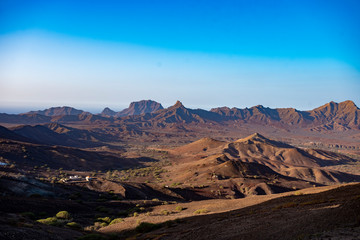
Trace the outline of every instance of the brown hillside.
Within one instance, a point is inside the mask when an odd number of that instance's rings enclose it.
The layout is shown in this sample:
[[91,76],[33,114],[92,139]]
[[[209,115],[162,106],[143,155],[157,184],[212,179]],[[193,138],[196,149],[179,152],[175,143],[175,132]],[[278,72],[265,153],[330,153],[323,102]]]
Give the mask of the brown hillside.
[[[171,176],[173,180],[182,182],[190,180],[194,182],[206,182],[214,176],[218,179],[248,178],[254,176],[267,179],[273,179],[276,177],[269,177],[273,170],[277,174],[283,175],[307,181],[312,181],[323,184],[332,184],[340,182],[351,182],[359,179],[357,175],[352,175],[339,172],[321,169],[321,167],[342,164],[353,160],[347,156],[336,153],[321,150],[305,149],[297,148],[287,144],[269,139],[257,133],[230,143],[218,141],[208,138],[204,138],[189,144],[174,149],[169,152],[177,156],[176,161],[179,165],[177,166],[169,167],[169,171],[176,173]],[[253,167],[251,171],[241,168],[246,163],[254,163],[259,170],[265,168],[267,172],[256,172]]]
[[176,148],[172,151],[176,153],[177,154],[188,154],[192,155],[195,154],[208,153],[208,150],[213,152],[225,146],[226,142],[220,141],[207,137],[198,140],[189,144]]
[[261,163],[273,168],[278,169],[282,167],[293,166],[298,166],[317,167],[335,164],[339,163],[341,161],[351,161],[349,157],[343,155],[325,151],[313,150],[305,150],[280,142],[268,139],[258,134],[254,134],[246,138],[237,140],[237,141],[228,144],[224,151],[231,158],[239,158],[243,161],[248,162],[256,162]]

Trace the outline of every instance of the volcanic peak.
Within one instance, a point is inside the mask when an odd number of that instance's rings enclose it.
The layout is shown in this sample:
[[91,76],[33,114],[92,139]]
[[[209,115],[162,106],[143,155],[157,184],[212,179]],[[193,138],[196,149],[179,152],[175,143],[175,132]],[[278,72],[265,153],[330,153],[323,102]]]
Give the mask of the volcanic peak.
[[102,116],[115,116],[116,112],[107,107],[105,108],[104,109],[101,113]]
[[185,108],[185,107],[182,103],[181,101],[177,100],[177,102],[170,108]]

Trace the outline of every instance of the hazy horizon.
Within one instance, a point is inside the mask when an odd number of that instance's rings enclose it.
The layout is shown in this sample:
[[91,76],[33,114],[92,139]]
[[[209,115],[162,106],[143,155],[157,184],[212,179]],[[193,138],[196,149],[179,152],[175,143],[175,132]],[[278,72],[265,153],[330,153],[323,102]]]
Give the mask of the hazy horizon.
[[[112,107],[106,106],[97,108],[87,107],[80,107],[82,106],[75,107],[71,105],[49,105],[46,107],[35,107],[37,106],[31,107],[22,106],[16,107],[1,107],[0,105],[0,113],[15,114],[26,113],[32,111],[44,110],[53,107],[72,107],[76,109],[81,110],[92,113],[93,114],[98,114],[102,112],[107,107],[116,112],[118,112],[125,109],[129,107],[130,102],[129,104],[123,107]],[[190,106],[190,107],[182,102],[186,108],[195,109],[212,110],[210,109],[219,107],[240,108],[250,108],[259,105],[263,105],[264,107],[270,107],[263,104],[259,104],[252,106],[239,107],[237,106],[214,106],[210,108],[203,108],[196,106]],[[308,111],[326,104],[327,103],[325,103],[310,109],[298,109],[296,110],[304,111]],[[169,105],[165,105],[161,103],[164,108],[172,107],[175,103]],[[271,107],[269,108],[283,108],[281,107]],[[294,108],[292,107],[287,107],[290,108]],[[351,101],[353,100],[347,99]]]
[[0,2],[0,113],[5,110],[17,113],[57,106],[69,106],[95,113],[106,107],[119,111],[127,107],[130,102],[145,99],[152,99],[161,103],[165,107],[173,105],[179,99],[186,107],[207,109],[224,106],[243,108],[258,105],[274,108],[292,107],[301,110],[310,110],[331,101],[340,102],[350,99],[360,106],[360,33],[358,28],[360,3],[352,0],[340,1],[236,1],[209,2],[201,1],[157,1],[153,2],[141,1],[124,3],[115,1],[74,2],[70,1],[6,1]]

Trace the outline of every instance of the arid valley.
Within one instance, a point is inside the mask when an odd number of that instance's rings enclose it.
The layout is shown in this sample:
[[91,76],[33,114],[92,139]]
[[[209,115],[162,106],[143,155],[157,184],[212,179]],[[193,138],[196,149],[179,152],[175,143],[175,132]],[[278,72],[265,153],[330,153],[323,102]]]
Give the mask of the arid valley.
[[186,108],[180,101],[167,108],[152,100],[144,100],[137,102],[132,102],[127,109],[117,113],[106,107],[99,115],[68,107],[57,107],[20,114],[0,114],[0,163],[1,214],[0,239],[231,239],[341,239],[357,239],[360,233],[360,111],[352,101],[331,102],[310,111],[301,111],[294,109],[271,109],[260,105],[244,109],[223,107],[207,110]]
[[121,1],[111,0],[0,0],[0,240],[360,240],[360,0],[355,0],[206,0],[152,0]]

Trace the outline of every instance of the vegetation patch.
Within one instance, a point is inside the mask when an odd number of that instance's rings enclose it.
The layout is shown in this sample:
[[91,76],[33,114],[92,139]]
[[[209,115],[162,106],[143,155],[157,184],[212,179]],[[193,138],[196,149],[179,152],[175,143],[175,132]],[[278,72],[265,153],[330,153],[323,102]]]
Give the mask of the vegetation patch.
[[56,214],[56,218],[61,219],[70,219],[71,217],[69,213],[70,212],[65,211],[61,211]]
[[74,229],[81,229],[81,225],[75,222],[70,222],[66,224],[66,226]]
[[206,209],[199,209],[195,211],[194,210],[194,214],[200,214],[207,213],[210,211]]
[[65,211],[61,211],[57,213],[56,216],[50,217],[43,219],[41,219],[37,220],[37,222],[48,225],[55,226],[62,226],[70,222],[71,220],[71,216],[69,212]]
[[108,224],[113,220],[109,217],[100,217],[96,219],[98,220],[96,221],[104,222]]
[[47,225],[56,226],[61,226],[62,224],[61,220],[60,222],[56,217],[48,217],[50,218],[42,219],[37,220],[37,222]]
[[166,210],[162,210],[161,213],[163,215],[169,215],[170,213],[170,212]]
[[181,206],[177,206],[175,209],[176,211],[180,212],[185,209]]
[[121,218],[116,218],[112,220],[109,224],[110,225],[122,222],[125,221]]

